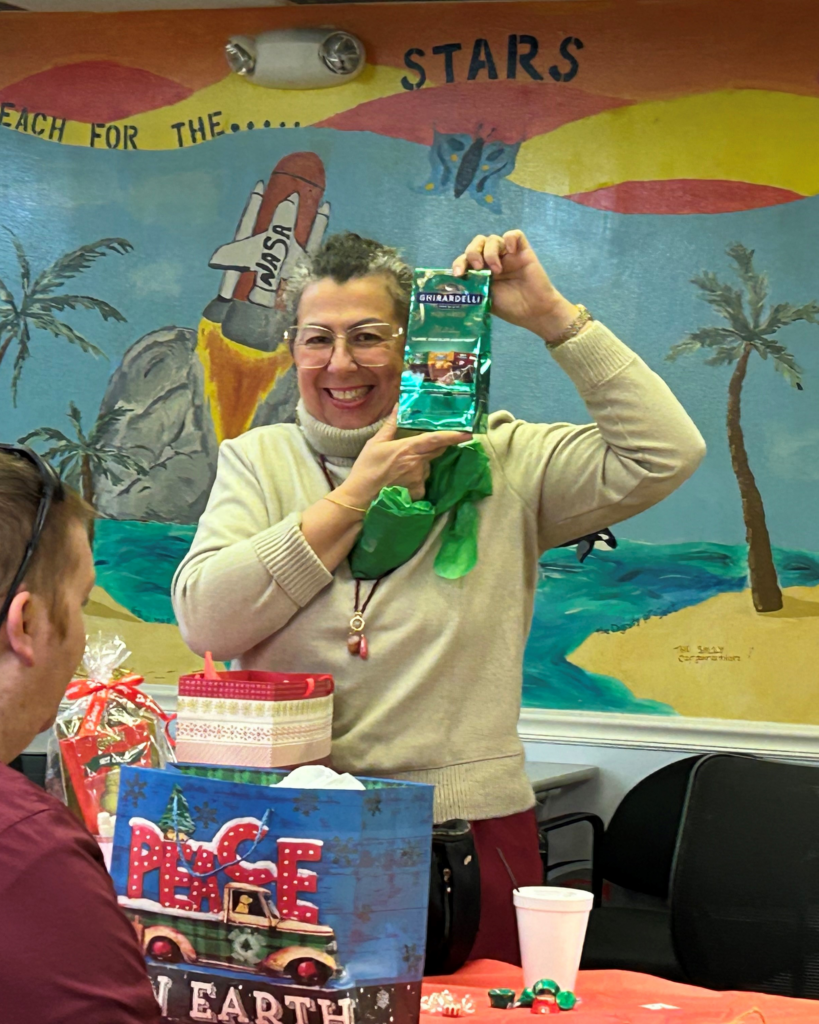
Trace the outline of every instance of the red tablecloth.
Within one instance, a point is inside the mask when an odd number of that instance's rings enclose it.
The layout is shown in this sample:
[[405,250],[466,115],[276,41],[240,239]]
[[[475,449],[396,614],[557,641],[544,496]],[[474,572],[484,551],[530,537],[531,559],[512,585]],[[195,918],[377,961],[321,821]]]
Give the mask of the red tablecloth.
[[[647,1024],[772,1024],[801,1021],[819,1024],[819,1001],[796,999],[745,992],[717,992],[671,982],[644,974],[620,971],[583,971],[578,977],[576,993],[582,1002],[573,1010],[555,1015],[533,1016],[528,1009],[502,1010],[490,1008],[487,992],[491,988],[511,988],[519,993],[523,987],[521,969],[488,959],[468,964],[452,976],[425,979],[423,990],[425,995],[446,988],[456,995],[470,994],[477,1008],[476,1013],[461,1019],[464,1024],[523,1024],[558,1021],[562,1024]],[[447,1018],[421,1013],[421,1024],[452,1024]]]

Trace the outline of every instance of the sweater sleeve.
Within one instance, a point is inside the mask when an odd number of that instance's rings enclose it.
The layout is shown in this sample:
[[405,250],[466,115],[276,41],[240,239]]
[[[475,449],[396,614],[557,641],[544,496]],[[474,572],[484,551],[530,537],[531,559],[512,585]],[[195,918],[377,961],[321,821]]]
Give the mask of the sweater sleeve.
[[217,660],[227,660],[241,655],[285,626],[295,613],[310,602],[333,578],[302,535],[300,512],[287,513],[262,489],[257,474],[238,444],[226,442],[220,447],[216,479],[190,550],[176,572],[172,586],[173,605],[184,641],[201,656],[209,649]]
[[491,416],[487,442],[511,488],[536,516],[540,552],[624,520],[652,506],[678,488],[694,471],[705,454],[705,444],[697,428],[661,378],[599,322],[594,324],[577,338],[552,350],[556,361],[574,382],[594,422],[588,425],[525,423],[504,412]]

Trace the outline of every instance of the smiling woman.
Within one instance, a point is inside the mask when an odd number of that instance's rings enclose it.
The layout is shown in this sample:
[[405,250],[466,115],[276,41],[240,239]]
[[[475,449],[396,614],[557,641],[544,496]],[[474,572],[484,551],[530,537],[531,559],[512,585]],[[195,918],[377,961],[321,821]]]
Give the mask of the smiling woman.
[[[396,322],[395,304],[379,275],[338,284],[330,278],[306,286],[297,309],[300,323],[288,332],[298,377],[301,397],[311,415],[341,429],[365,426],[388,415],[396,401],[403,363],[403,327]],[[366,314],[356,319],[360,311]]]
[[298,374],[300,396],[308,413],[323,422],[343,430],[365,427],[388,416],[397,402],[403,359],[403,336],[408,313],[411,273],[396,251],[348,233],[332,237],[309,265],[302,265],[290,285],[295,291],[298,324],[288,333]]
[[704,451],[699,433],[661,380],[620,341],[557,291],[521,231],[477,237],[453,263],[452,274],[491,270],[493,313],[543,338],[584,398],[595,425],[526,424],[501,411],[489,417],[487,432],[475,438],[491,470],[492,492],[478,500],[478,563],[458,580],[437,575],[436,557],[447,515],[439,514],[426,541],[395,570],[375,580],[354,579],[348,558],[361,533],[363,517],[385,487],[408,503],[424,498],[433,460],[471,436],[450,430],[396,438],[396,414],[412,273],[394,250],[352,234],[331,237],[291,285],[297,289],[297,322],[288,333],[299,384],[298,422],[255,429],[221,445],[216,481],[190,551],[173,580],[173,603],[184,638],[196,651],[235,661],[241,668],[329,672],[337,681],[332,760],[337,770],[434,784],[436,821],[469,820],[481,869],[482,920],[471,956],[515,961],[518,953],[509,871],[522,886],[542,882],[532,790],[523,769],[523,749],[516,730],[520,707],[523,650],[532,615],[539,554],[627,517],[660,500],[690,475]]

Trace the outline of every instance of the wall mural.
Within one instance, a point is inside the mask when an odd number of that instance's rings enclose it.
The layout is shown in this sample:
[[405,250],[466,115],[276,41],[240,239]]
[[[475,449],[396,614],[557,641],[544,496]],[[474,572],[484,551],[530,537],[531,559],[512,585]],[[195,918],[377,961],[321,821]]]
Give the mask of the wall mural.
[[[26,439],[48,455],[102,513],[93,536],[99,581],[88,610],[89,629],[117,627],[132,647],[135,663],[152,681],[169,682],[197,664],[176,631],[168,592],[172,573],[189,544],[214,476],[218,443],[254,426],[292,420],[297,390],[282,332],[292,319],[283,288],[295,260],[333,230],[351,229],[401,247],[411,262],[444,266],[474,233],[522,226],[563,292],[585,303],[666,378],[705,434],[710,455],[693,479],[662,505],[617,528],[617,548],[600,545],[581,563],[572,548],[545,554],[525,667],[525,706],[819,724],[819,688],[814,665],[819,635],[819,404],[819,272],[815,255],[819,226],[819,29],[810,0],[727,6],[715,24],[706,0],[625,3],[334,6],[333,22],[364,39],[370,64],[358,80],[338,88],[297,93],[260,89],[226,72],[221,49],[228,35],[327,21],[327,13],[305,8],[196,12],[104,15],[3,14],[0,83],[0,436]],[[507,325],[497,325],[492,404],[530,419],[584,421],[586,413],[570,385],[529,336]],[[276,239],[292,231],[297,242],[284,261]]]

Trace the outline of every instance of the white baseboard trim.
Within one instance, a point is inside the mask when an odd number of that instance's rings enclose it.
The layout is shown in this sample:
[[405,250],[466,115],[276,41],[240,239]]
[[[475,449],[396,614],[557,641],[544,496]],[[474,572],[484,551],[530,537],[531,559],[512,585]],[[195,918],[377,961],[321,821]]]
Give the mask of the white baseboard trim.
[[690,751],[714,751],[725,750],[819,760],[819,726],[684,717],[678,716],[599,713],[524,708],[521,713],[518,730],[522,740],[560,743]]

